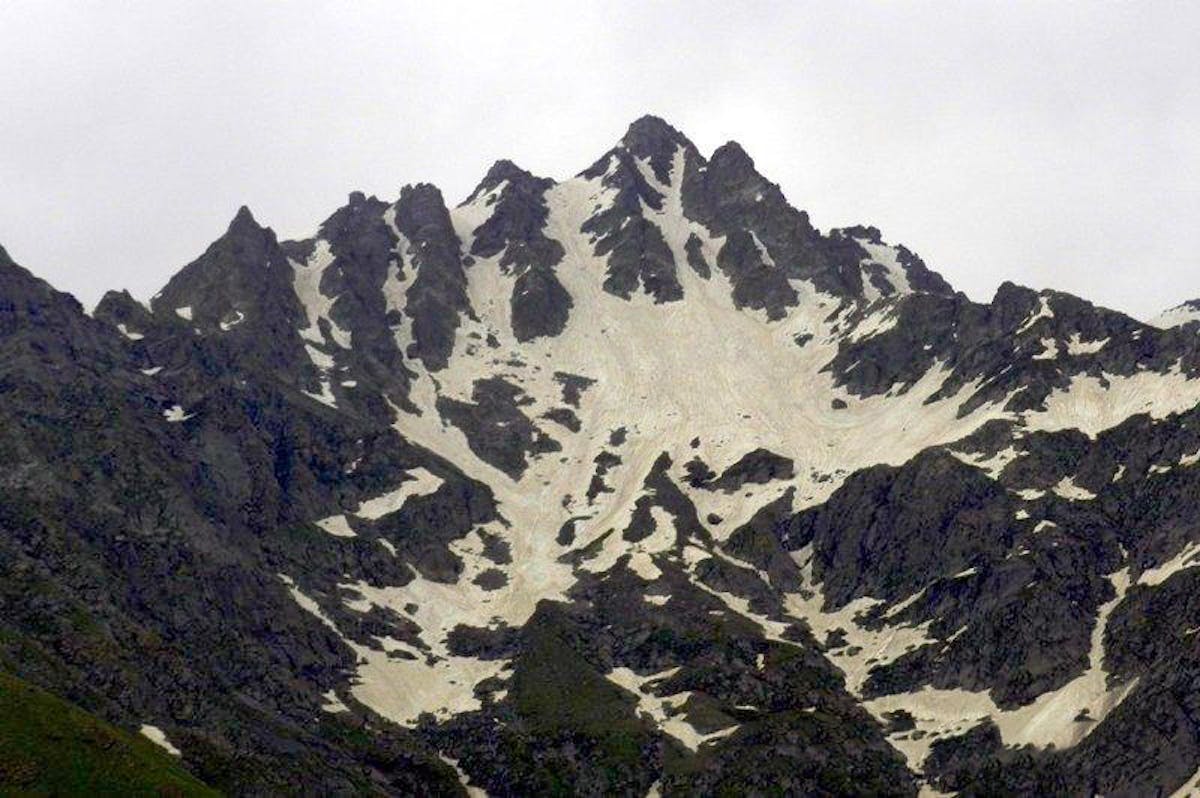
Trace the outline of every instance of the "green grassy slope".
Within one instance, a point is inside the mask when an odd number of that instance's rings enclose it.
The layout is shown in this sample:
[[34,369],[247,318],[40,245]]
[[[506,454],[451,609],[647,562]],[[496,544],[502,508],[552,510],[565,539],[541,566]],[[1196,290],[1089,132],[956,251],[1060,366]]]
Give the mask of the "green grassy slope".
[[189,774],[170,754],[140,735],[125,732],[44,691],[0,671],[0,794],[7,796],[46,795],[199,796],[219,795]]

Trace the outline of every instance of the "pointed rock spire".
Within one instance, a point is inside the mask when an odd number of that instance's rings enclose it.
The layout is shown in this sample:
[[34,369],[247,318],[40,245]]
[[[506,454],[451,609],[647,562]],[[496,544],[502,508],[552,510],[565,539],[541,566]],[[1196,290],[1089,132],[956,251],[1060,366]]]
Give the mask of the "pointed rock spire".
[[693,144],[684,134],[660,117],[652,115],[644,115],[630,124],[621,140],[620,144],[636,154],[644,156],[650,151],[666,145],[694,148]]
[[687,153],[698,154],[694,145],[684,134],[659,117],[647,114],[631,123],[619,145],[638,159],[648,159],[656,177],[661,183],[668,183],[675,152],[681,148]]
[[507,159],[500,159],[493,164],[483,178],[463,204],[472,202],[506,182],[519,187],[527,193],[535,191],[540,193],[550,186],[554,185],[554,181],[548,178],[540,178]]
[[466,289],[467,283],[459,240],[439,188],[425,183],[403,186],[396,208],[396,226],[411,243],[416,274],[406,293],[406,311],[412,319],[413,342],[407,355],[420,358],[431,372],[442,369],[448,364],[461,316],[473,316]]
[[533,178],[532,174],[508,159],[500,159],[493,164],[485,176],[483,183],[495,185],[504,180],[519,180]]
[[239,208],[229,226],[230,230],[247,228],[262,229],[247,206],[242,204]]
[[246,206],[241,206],[230,223],[225,233],[208,247],[205,253],[178,272],[152,301],[154,317],[175,323],[181,318],[200,328],[213,328],[225,331],[234,327],[249,328],[243,322],[277,316],[290,320],[299,316],[300,310],[291,287],[291,270],[273,231],[260,225]]

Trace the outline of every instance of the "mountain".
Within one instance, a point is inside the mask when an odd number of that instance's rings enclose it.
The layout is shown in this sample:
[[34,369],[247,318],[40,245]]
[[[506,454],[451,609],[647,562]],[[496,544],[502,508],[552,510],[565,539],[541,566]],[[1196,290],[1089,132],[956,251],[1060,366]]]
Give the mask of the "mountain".
[[577,177],[555,182],[502,160],[453,208],[434,185],[405,186],[393,202],[355,193],[305,240],[282,241],[243,207],[220,238],[145,304],[111,291],[91,314],[0,254],[0,454],[0,669],[126,731],[149,730],[198,781],[227,794],[486,794],[1167,795],[1200,782],[1200,404],[1200,338],[1190,325],[1148,325],[1070,295],[1003,284],[987,305],[968,300],[910,250],[866,225],[821,232],[733,141],[706,156],[664,120],[646,116]]

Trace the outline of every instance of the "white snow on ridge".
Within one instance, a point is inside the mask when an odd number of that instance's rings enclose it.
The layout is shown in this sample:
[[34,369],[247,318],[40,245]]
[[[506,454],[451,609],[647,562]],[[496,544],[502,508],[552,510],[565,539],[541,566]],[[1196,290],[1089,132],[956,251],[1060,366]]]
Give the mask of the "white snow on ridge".
[[1007,465],[1020,457],[1023,453],[1017,451],[1014,446],[1010,445],[1008,447],[993,454],[965,453],[952,449],[948,450],[954,457],[967,464],[975,467],[985,472],[993,479],[998,479]]
[[755,232],[750,231],[750,235],[755,245],[764,264],[771,268],[777,268],[777,265],[766,247],[761,241]]
[[399,260],[396,266],[389,266],[382,289],[386,309],[390,313],[398,313],[402,319],[401,324],[393,324],[391,328],[397,347],[404,352],[412,339],[411,329],[412,319],[405,311],[407,290],[415,278],[415,267],[411,251],[411,243],[399,230],[395,222],[396,205],[392,204],[384,211],[384,220],[398,238],[395,250]]
[[[787,596],[787,608],[792,615],[806,620],[818,641],[822,641],[828,633],[841,629],[845,632],[846,647],[835,652],[831,660],[845,674],[847,690],[855,695],[859,694],[873,668],[890,663],[911,649],[934,641],[927,634],[930,621],[917,626],[907,625],[885,626],[877,630],[864,629],[856,620],[858,616],[883,602],[867,597],[856,599],[838,610],[824,611],[825,598],[820,586],[813,577],[811,545],[792,553],[793,558],[801,569],[806,587],[811,593],[808,597],[792,593]],[[884,618],[895,617],[925,594],[923,590],[897,603],[886,612]],[[853,649],[858,649],[858,653],[850,654]]]
[[1187,302],[1169,309],[1146,322],[1152,326],[1161,329],[1167,329],[1179,326],[1189,322],[1200,320],[1200,306],[1192,302]]
[[460,785],[463,787],[467,794],[468,798],[488,798],[487,792],[481,788],[470,784],[468,776],[462,769],[458,760],[449,757],[443,754],[439,754],[439,758],[445,763],[454,769],[458,777]]
[[877,306],[872,306],[869,312],[855,324],[847,336],[848,340],[857,342],[874,337],[894,328],[899,320],[895,303],[888,303]]
[[305,343],[305,349],[311,361],[315,366],[322,371],[327,371],[334,368],[336,364],[334,358],[311,343]]
[[118,330],[123,336],[132,341],[138,341],[144,339],[144,334],[132,331],[123,323],[118,323],[117,328]]
[[325,699],[325,703],[321,709],[326,712],[333,713],[349,712],[349,709],[332,688],[321,696]]
[[[297,603],[338,635],[358,655],[359,667],[350,691],[355,699],[399,724],[412,726],[423,712],[431,712],[443,718],[479,708],[480,703],[473,693],[473,686],[484,679],[498,675],[504,661],[488,662],[472,658],[448,656],[443,645],[431,654],[431,664],[426,664],[426,654],[392,638],[379,638],[383,651],[359,644],[345,637],[314,600],[299,589],[290,577],[280,574],[282,580]],[[377,590],[366,585],[349,586],[363,594],[363,611],[373,604],[391,607],[402,613],[404,605],[388,598],[396,589]],[[391,658],[390,651],[404,651],[415,659]]]
[[475,230],[490,218],[495,210],[496,203],[510,183],[507,179],[482,194],[474,195],[457,207],[451,210],[451,218],[456,234],[462,243],[462,251],[469,253],[473,244]]
[[352,336],[336,324],[328,315],[336,298],[326,296],[321,292],[320,285],[324,272],[332,264],[334,257],[328,241],[318,238],[308,259],[303,263],[288,259],[293,271],[293,289],[306,315],[308,326],[298,332],[305,341],[305,350],[310,360],[320,373],[320,392],[301,391],[307,396],[332,408],[337,408],[337,403],[331,389],[329,373],[335,366],[335,359],[321,348],[327,344],[319,323],[323,320],[327,323],[334,344],[344,349],[352,345]]

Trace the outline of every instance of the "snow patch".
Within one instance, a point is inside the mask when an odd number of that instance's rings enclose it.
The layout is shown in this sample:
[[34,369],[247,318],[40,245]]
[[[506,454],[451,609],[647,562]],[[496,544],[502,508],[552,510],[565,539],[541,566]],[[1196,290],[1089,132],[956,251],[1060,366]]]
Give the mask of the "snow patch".
[[335,713],[350,712],[349,708],[345,705],[335,691],[331,689],[322,695],[326,703],[320,708],[324,711],[330,713]]
[[705,743],[728,736],[740,728],[737,724],[706,734],[702,734],[681,714],[681,708],[691,694],[690,690],[667,696],[656,695],[654,691],[655,684],[664,680],[678,672],[678,667],[643,677],[627,667],[618,667],[606,675],[609,680],[633,694],[638,700],[638,710],[653,721],[660,730],[673,737],[694,753]]
[[[915,626],[910,624],[886,625],[878,629],[868,629],[859,624],[857,617],[882,603],[880,599],[865,597],[857,599],[836,610],[826,611],[824,594],[813,576],[812,549],[811,544],[791,554],[803,574],[807,594],[787,594],[786,603],[789,613],[806,620],[814,636],[821,642],[831,632],[842,630],[846,646],[828,653],[831,662],[845,674],[847,691],[859,696],[871,670],[890,663],[911,649],[935,641],[927,635],[930,621]],[[919,599],[924,591],[920,591],[892,608],[884,617],[887,621]]]
[[363,502],[353,514],[364,519],[374,520],[400,510],[409,498],[434,493],[443,483],[442,479],[423,468],[414,468],[409,473],[410,479],[406,480],[396,489]]
[[1074,484],[1073,477],[1068,475],[1063,477],[1052,489],[1055,494],[1063,498],[1073,501],[1089,501],[1096,499],[1096,494]]
[[139,730],[142,735],[174,756],[178,757],[182,756],[181,751],[171,743],[164,732],[156,726],[148,724],[143,724]]
[[[989,717],[996,723],[1006,746],[1032,745],[1044,748],[1052,745],[1059,750],[1078,744],[1131,691],[1137,679],[1109,688],[1103,664],[1103,638],[1111,612],[1124,598],[1129,585],[1129,569],[1124,569],[1109,576],[1117,595],[1112,600],[1100,606],[1092,633],[1088,669],[1062,688],[1038,696],[1031,704],[1012,710],[1000,710],[986,692],[926,687],[916,692],[892,694],[864,702],[864,706],[878,718],[897,710],[905,710],[912,714],[921,734],[916,740],[910,732],[889,736],[890,742],[904,754],[910,765],[919,770],[935,738],[966,731]],[[1085,712],[1088,720],[1076,720]]]
[[1176,573],[1200,565],[1200,543],[1193,541],[1187,544],[1179,553],[1166,562],[1142,572],[1136,582],[1140,585],[1159,585]]
[[1188,302],[1167,310],[1150,320],[1147,324],[1160,329],[1167,329],[1179,326],[1189,322],[1200,320],[1200,309],[1195,302]]
[[[376,520],[401,509],[409,497],[431,494],[440,487],[444,480],[422,468],[417,468],[408,473],[412,478],[404,481],[398,488],[363,502],[350,515],[369,520]],[[344,513],[318,520],[315,524],[333,536],[351,538],[356,536]],[[394,556],[396,550],[390,544],[386,544]]]
[[461,768],[459,761],[443,754],[439,754],[439,758],[446,764],[450,766],[455,770],[460,784],[464,789],[469,798],[488,798],[486,791],[476,786],[470,784],[468,775]]
[[338,408],[336,398],[332,392],[330,381],[327,379],[320,379],[320,393],[314,393],[306,390],[302,391],[304,395],[332,408]]
[[1046,297],[1039,297],[1039,308],[1031,314],[1017,331],[1016,336],[1020,335],[1029,329],[1041,319],[1046,318],[1046,319],[1053,318],[1054,314]]
[[1104,348],[1111,341],[1107,337],[1103,339],[1091,341],[1082,341],[1078,332],[1072,334],[1068,342],[1067,350],[1069,355],[1081,355],[1094,353]]
[[1044,350],[1033,356],[1033,360],[1051,360],[1055,359],[1059,356],[1058,341],[1052,338],[1043,338],[1039,341]]
[[227,331],[244,321],[245,315],[239,310],[234,310],[235,315],[229,322],[223,321],[219,322],[219,326],[222,331]]
[[343,348],[350,348],[352,342],[350,333],[339,327],[328,315],[336,298],[324,295],[320,290],[321,279],[325,271],[335,260],[328,241],[319,238],[310,257],[302,264],[295,261],[290,261],[293,268],[293,289],[305,312],[309,325],[298,333],[308,341],[320,344],[325,340],[320,328],[320,321],[325,320],[329,326],[331,336],[335,344]]
[[317,521],[315,524],[331,535],[338,537],[351,538],[356,537],[356,534],[350,526],[345,515],[336,515]]
[[[862,268],[876,264],[885,268],[884,278],[895,290],[898,295],[911,294],[912,290],[905,267],[899,260],[899,248],[883,244],[877,244],[865,239],[855,239],[855,240],[869,255],[861,261]],[[874,301],[881,296],[879,289],[871,282],[870,276],[864,268],[863,281],[864,294],[869,301]]]
[[[1029,431],[1057,431],[1065,429],[1077,429],[1092,437],[1136,414],[1146,413],[1156,420],[1192,408],[1200,401],[1200,380],[1192,379],[1182,373],[1180,363],[1176,362],[1166,373],[1143,371],[1130,376],[1122,376],[1103,373],[1102,378],[1084,374],[1074,375],[1067,390],[1054,390],[1045,401],[1046,411],[1030,413],[1024,417]],[[1102,379],[1108,383],[1107,389],[1102,383]]]
[[186,413],[180,405],[176,404],[168,408],[163,410],[162,413],[167,422],[172,423],[177,423],[182,422],[194,417],[195,413]]

